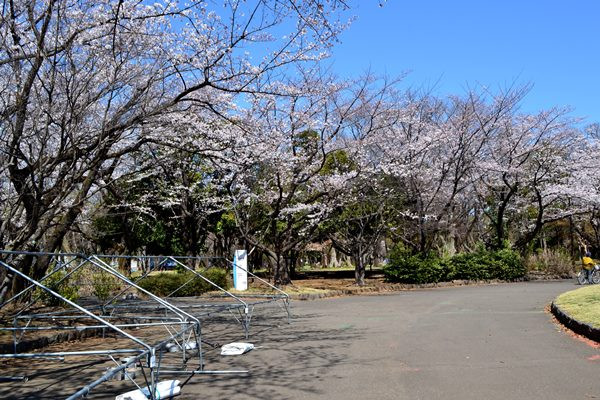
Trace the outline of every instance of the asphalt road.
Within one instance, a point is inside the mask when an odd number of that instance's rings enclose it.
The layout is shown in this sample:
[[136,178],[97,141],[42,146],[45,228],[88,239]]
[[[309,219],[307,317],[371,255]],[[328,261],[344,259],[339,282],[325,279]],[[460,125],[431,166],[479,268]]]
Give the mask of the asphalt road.
[[385,399],[558,399],[600,399],[600,350],[573,338],[559,328],[544,309],[559,293],[576,288],[572,282],[534,282],[412,291],[380,296],[358,296],[293,303],[295,317],[290,325],[256,333],[252,340],[259,348],[242,356],[227,358],[209,355],[207,369],[248,369],[252,372],[246,377],[222,376],[202,376],[193,379],[183,390],[182,399]]
[[[560,329],[543,309],[559,294],[577,287],[572,282],[534,282],[410,291],[386,295],[362,296],[293,302],[293,321],[288,325],[281,309],[256,309],[250,341],[258,348],[242,356],[222,357],[216,348],[206,354],[206,370],[249,370],[250,375],[197,375],[185,386],[179,399],[285,400],[306,399],[346,400],[359,399],[489,400],[500,399],[600,399],[600,349],[572,337]],[[0,399],[62,399],[99,376],[100,372],[111,366],[112,362],[87,360],[77,362],[23,361],[18,372],[32,377],[27,383],[16,382],[0,384]],[[223,343],[243,340],[240,327],[227,318],[203,324],[203,339]],[[115,395],[132,389],[128,382],[109,382],[92,391],[89,399],[114,399]],[[15,375],[15,363],[0,365],[1,375]]]

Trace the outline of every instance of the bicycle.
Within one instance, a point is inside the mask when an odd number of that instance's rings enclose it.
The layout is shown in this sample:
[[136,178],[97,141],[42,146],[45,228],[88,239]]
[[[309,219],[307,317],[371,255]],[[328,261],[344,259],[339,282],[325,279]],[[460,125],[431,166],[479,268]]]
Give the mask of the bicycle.
[[591,282],[589,282],[588,277],[588,269],[583,268],[578,272],[577,277],[577,281],[579,285],[583,285],[587,283],[596,284],[600,283],[600,264],[595,264],[589,275],[591,278]]

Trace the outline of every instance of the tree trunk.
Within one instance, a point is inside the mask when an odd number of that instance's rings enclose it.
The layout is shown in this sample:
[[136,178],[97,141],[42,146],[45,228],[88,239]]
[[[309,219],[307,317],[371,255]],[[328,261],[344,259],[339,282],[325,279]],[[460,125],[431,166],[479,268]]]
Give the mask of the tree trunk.
[[569,217],[569,236],[570,246],[569,251],[570,249],[569,255],[570,253],[571,258],[575,258],[576,253],[575,252],[575,244],[573,224],[573,219],[571,215]]
[[334,247],[332,246],[329,253],[329,261],[327,267],[329,267],[338,268],[340,263],[337,256],[337,253]]
[[365,256],[363,252],[362,246],[359,246],[358,251],[356,256],[355,275],[355,284],[358,286],[365,286],[365,276],[366,272],[365,263]]
[[12,273],[9,274],[9,271],[3,268],[1,272],[0,270],[0,303],[3,303],[7,297],[7,295],[13,279]]
[[287,266],[286,266],[289,273],[290,279],[296,276],[296,268],[298,256],[298,252],[291,250],[289,253],[289,257],[286,258]]
[[291,283],[289,272],[287,265],[284,260],[281,253],[277,251],[275,259],[274,281],[275,285],[287,285]]
[[517,248],[521,249],[522,253],[525,253],[529,245],[538,235],[542,230],[544,223],[543,219],[544,211],[543,199],[541,194],[536,188],[536,197],[538,205],[538,210],[535,223],[534,229],[526,233],[516,244]]
[[496,241],[495,245],[496,249],[502,249],[504,242],[504,213],[506,205],[505,203],[502,203],[498,210],[497,220],[495,222],[496,237]]
[[[36,269],[42,269],[37,265],[43,262],[42,258],[48,260],[48,256],[41,257],[36,260],[32,255],[26,255],[19,260],[16,260],[12,262],[6,262],[24,274],[37,280],[44,276],[45,269],[41,272],[36,273]],[[24,279],[17,275],[9,274],[12,279],[6,280],[6,284],[9,289],[5,291],[3,287],[1,292],[6,292],[5,296],[11,296],[25,289],[30,283]],[[20,300],[25,301],[29,300],[31,293],[23,296]],[[1,297],[0,301],[4,301],[6,299]]]

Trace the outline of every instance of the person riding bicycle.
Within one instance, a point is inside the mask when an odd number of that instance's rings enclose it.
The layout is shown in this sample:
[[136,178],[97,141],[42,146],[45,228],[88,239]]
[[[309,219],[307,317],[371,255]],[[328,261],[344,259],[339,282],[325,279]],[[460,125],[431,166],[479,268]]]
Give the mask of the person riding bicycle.
[[594,271],[595,264],[592,258],[591,257],[591,252],[588,250],[586,245],[584,243],[584,255],[582,258],[582,266],[584,270],[586,270],[587,274],[587,278],[588,282],[591,282],[592,275],[593,269]]

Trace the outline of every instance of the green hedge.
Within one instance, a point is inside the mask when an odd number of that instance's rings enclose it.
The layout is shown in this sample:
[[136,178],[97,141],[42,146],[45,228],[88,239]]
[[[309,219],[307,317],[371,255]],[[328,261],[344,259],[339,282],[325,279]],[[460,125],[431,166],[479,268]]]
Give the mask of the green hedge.
[[[139,286],[159,296],[166,296],[170,294],[192,278],[197,277],[178,291],[172,295],[176,297],[193,296],[200,295],[209,291],[219,290],[201,278],[188,271],[184,272],[172,272],[174,273],[164,272],[146,277],[139,282]],[[227,271],[215,268],[198,272],[224,289],[227,285]]]
[[440,258],[432,254],[424,255],[410,255],[399,245],[390,253],[390,261],[384,272],[387,280],[393,282],[416,283],[418,284],[457,280],[489,280],[493,279],[508,280],[515,280],[523,277],[527,271],[519,254],[511,249],[504,249],[496,251],[481,250],[471,253],[461,253],[449,258]]

